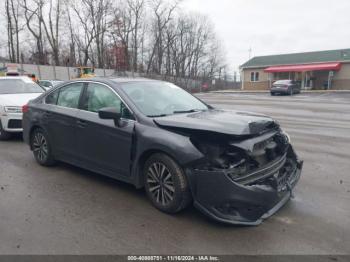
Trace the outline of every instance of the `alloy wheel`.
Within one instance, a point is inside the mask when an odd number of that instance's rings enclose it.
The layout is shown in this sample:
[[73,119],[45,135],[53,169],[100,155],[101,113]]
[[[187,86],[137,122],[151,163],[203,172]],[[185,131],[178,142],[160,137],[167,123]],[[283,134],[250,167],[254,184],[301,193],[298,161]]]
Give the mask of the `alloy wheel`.
[[42,133],[38,132],[34,135],[33,142],[33,151],[39,161],[43,162],[47,159],[48,155],[48,148],[47,141],[45,137]]
[[147,172],[147,180],[149,191],[152,195],[155,201],[163,206],[167,205],[173,201],[175,192],[175,188],[171,172],[169,170],[164,164],[158,162],[152,164],[149,168]]

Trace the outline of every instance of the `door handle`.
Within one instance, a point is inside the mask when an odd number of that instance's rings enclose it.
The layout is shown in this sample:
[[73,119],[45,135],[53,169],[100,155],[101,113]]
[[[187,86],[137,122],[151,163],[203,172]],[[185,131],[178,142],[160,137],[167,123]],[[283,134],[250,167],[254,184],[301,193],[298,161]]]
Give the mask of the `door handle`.
[[83,128],[85,128],[87,124],[87,122],[83,120],[77,120],[77,123],[78,127]]

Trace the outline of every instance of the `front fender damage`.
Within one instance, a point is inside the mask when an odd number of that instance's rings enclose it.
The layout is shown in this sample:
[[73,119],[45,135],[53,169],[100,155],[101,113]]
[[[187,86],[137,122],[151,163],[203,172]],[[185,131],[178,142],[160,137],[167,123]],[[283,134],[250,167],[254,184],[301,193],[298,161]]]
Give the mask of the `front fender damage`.
[[147,152],[161,152],[166,154],[174,159],[182,166],[187,166],[191,163],[193,163],[203,158],[203,154],[195,148],[191,142],[189,137],[173,132],[155,127],[146,126],[138,123],[136,123],[134,132],[133,155],[134,153],[131,171],[133,184],[138,188],[143,188],[142,170],[140,165],[143,161],[144,156],[149,154]]
[[138,163],[144,153],[151,149],[162,151],[175,159],[183,168],[190,184],[195,206],[206,215],[215,220],[226,223],[241,225],[257,225],[280,209],[292,197],[292,192],[300,177],[303,163],[297,156],[287,136],[279,129],[274,129],[258,135],[231,135],[208,131],[172,127],[162,128],[152,128],[135,125],[136,140],[135,163],[133,169],[135,184],[142,188],[142,181]]

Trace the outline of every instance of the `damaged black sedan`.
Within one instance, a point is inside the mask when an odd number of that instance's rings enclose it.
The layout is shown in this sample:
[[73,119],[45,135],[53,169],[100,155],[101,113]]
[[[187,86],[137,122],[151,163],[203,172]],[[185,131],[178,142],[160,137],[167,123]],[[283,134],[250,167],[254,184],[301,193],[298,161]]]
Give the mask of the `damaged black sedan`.
[[54,165],[56,161],[63,161],[134,185],[138,188],[144,188],[152,204],[161,211],[168,213],[177,213],[192,203],[202,212],[215,220],[231,224],[256,225],[274,213],[290,199],[293,189],[300,178],[303,162],[299,160],[290,142],[289,136],[283,132],[277,122],[266,116],[244,112],[228,111],[213,108],[175,85],[159,81],[140,79],[95,79],[71,81],[50,90],[23,107],[24,140],[29,144],[37,162],[44,166]]

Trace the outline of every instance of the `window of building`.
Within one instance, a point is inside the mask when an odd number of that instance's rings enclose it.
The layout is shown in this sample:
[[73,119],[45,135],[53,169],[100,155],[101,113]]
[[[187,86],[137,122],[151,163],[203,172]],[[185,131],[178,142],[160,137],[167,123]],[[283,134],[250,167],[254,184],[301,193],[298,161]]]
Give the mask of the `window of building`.
[[254,82],[255,80],[255,72],[251,72],[251,82]]
[[255,81],[258,82],[259,80],[259,72],[256,72],[255,75]]
[[258,82],[259,80],[259,72],[251,72],[251,82]]

